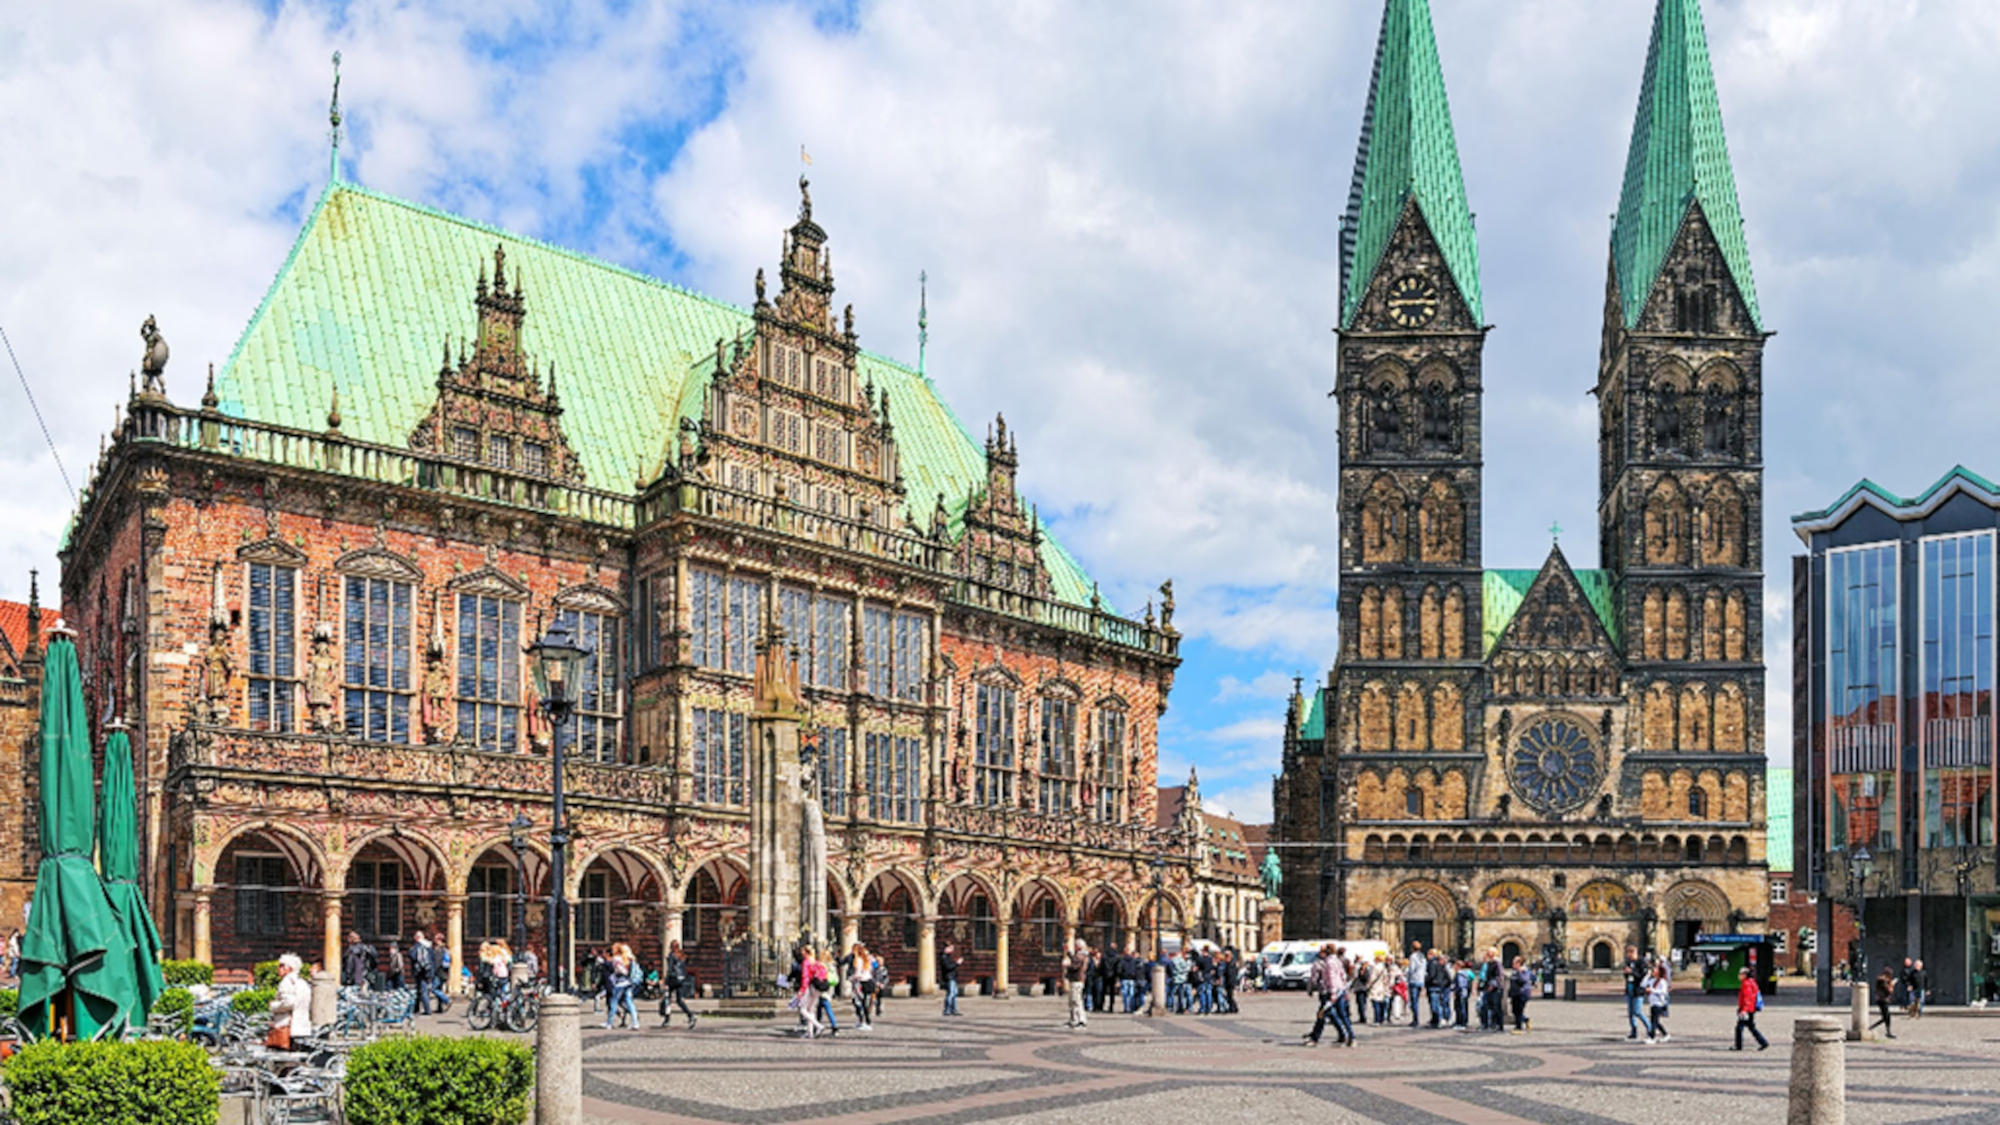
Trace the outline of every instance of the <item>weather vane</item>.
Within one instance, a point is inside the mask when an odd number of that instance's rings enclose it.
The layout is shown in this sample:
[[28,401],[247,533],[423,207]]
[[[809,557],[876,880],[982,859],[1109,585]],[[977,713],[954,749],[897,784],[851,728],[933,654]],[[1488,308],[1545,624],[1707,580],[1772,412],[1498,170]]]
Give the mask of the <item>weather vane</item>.
[[925,354],[928,336],[927,325],[927,271],[920,271],[919,349],[919,375],[923,375],[925,370]]
[[334,73],[329,115],[331,130],[330,177],[333,181],[338,181],[340,176],[338,151],[342,118],[339,106],[339,91],[341,54],[337,50],[331,55]]

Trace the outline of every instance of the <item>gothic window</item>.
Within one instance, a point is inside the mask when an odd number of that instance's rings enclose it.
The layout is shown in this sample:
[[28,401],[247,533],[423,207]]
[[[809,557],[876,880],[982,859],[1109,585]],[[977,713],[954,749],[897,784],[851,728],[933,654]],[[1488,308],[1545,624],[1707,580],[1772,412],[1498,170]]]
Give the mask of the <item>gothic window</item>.
[[1128,720],[1124,708],[1113,705],[1102,705],[1096,710],[1095,795],[1094,818],[1103,823],[1119,823],[1124,805],[1124,750]]
[[1728,479],[1718,481],[1710,490],[1702,505],[1702,563],[1708,566],[1736,567],[1744,565],[1745,507],[1741,494]]
[[1458,561],[1462,552],[1464,505],[1455,487],[1444,478],[1435,478],[1428,485],[1420,509],[1421,541],[1421,561],[1448,563]]
[[1372,682],[1363,686],[1359,700],[1357,728],[1359,749],[1363,751],[1382,751],[1390,748],[1392,722],[1390,712],[1390,700],[1387,687],[1379,682]]
[[413,587],[409,582],[351,575],[345,581],[343,647],[345,731],[369,741],[408,743],[411,694]]
[[1406,682],[1401,687],[1396,702],[1396,748],[1403,750],[1421,750],[1429,748],[1429,727],[1425,696],[1421,684]]
[[1436,586],[1426,587],[1421,599],[1419,609],[1419,650],[1423,659],[1436,659],[1440,654],[1442,647],[1442,636],[1441,603]]
[[1400,388],[1392,383],[1383,381],[1371,390],[1369,417],[1370,423],[1369,449],[1374,454],[1400,452],[1405,448]]
[[1704,454],[1716,457],[1731,456],[1734,452],[1734,411],[1732,397],[1719,386],[1709,385],[1702,397],[1702,441]]
[[1671,362],[1654,378],[1650,392],[1650,409],[1653,445],[1656,452],[1675,456],[1685,452],[1686,436],[1685,432],[1688,391],[1687,369]]
[[1688,610],[1686,593],[1677,587],[1669,590],[1666,597],[1666,659],[1674,661],[1688,660]]
[[1724,658],[1733,661],[1743,660],[1746,644],[1745,598],[1741,590],[1731,590],[1725,600],[1724,635]]
[[1403,631],[1404,627],[1403,594],[1399,587],[1388,587],[1383,593],[1381,624],[1381,655],[1383,659],[1394,660],[1401,659],[1403,655]]
[[1422,391],[1422,423],[1421,438],[1423,446],[1427,451],[1437,452],[1449,450],[1454,444],[1451,394],[1442,381],[1429,381],[1424,384]]
[[1664,596],[1658,588],[1647,590],[1643,602],[1641,648],[1645,660],[1664,660],[1665,642]]
[[1746,748],[1747,719],[1744,693],[1736,683],[1726,683],[1718,689],[1714,701],[1713,743],[1715,749],[1720,751],[1739,752]]
[[1408,818],[1421,818],[1423,814],[1423,791],[1412,787],[1405,792],[1404,811]]
[[511,751],[519,750],[520,696],[519,669],[521,604],[516,601],[468,593],[458,597],[458,676],[457,731],[483,751]]
[[559,747],[589,760],[611,763],[618,759],[621,694],[619,668],[619,627],[617,618],[606,614],[568,609],[557,613],[557,620],[568,626],[579,647],[586,651],[572,719],[555,727],[555,739]]
[[1367,563],[1394,563],[1403,561],[1405,545],[1405,500],[1401,490],[1385,475],[1374,482],[1363,501],[1362,520],[1362,562]]
[[1708,751],[1711,747],[1710,713],[1706,688],[1699,684],[1691,684],[1682,689],[1680,704],[1680,740],[1679,749],[1686,751]]
[[1460,691],[1455,684],[1441,683],[1433,687],[1431,694],[1431,747],[1441,751],[1457,751],[1463,749],[1463,709]]
[[1359,654],[1361,658],[1371,660],[1381,658],[1382,594],[1378,588],[1370,587],[1363,590],[1360,598],[1359,619]]
[[894,671],[893,694],[896,699],[921,703],[925,694],[928,647],[928,622],[923,616],[910,613],[897,613],[894,619]]
[[745,740],[745,715],[698,707],[691,709],[691,738],[694,796],[695,802],[719,805],[743,806],[745,802],[746,763]]
[[813,686],[833,690],[846,690],[848,686],[848,605],[844,601],[825,595],[816,595],[813,600],[813,627],[808,680]]
[[1454,586],[1447,591],[1444,601],[1443,640],[1443,654],[1446,659],[1455,660],[1464,658],[1465,627],[1464,616],[1464,596],[1461,588]]
[[1671,686],[1663,682],[1649,684],[1644,697],[1642,723],[1642,748],[1649,751],[1673,750],[1675,730],[1674,697]]
[[690,568],[690,633],[693,661],[697,666],[745,674],[753,673],[757,630],[762,618],[763,583],[751,578],[731,576],[699,568]]
[[1014,785],[1016,766],[1016,692],[1007,684],[982,682],[975,687],[974,771],[973,790],[974,803],[981,806],[1010,807],[1014,804]]
[[1686,497],[1678,483],[1670,476],[1661,480],[1648,498],[1644,518],[1644,555],[1649,565],[1685,565],[1687,560],[1688,508]]
[[1077,704],[1073,699],[1057,696],[1043,696],[1040,702],[1041,721],[1040,740],[1040,787],[1038,806],[1041,812],[1048,814],[1068,813],[1074,808],[1076,780],[1075,744]]
[[1706,790],[1699,788],[1689,789],[1687,810],[1689,817],[1696,820],[1705,819],[1708,814],[1708,804]]
[[251,729],[282,732],[293,730],[295,658],[295,596],[297,576],[296,568],[263,563],[248,564],[248,716]]
[[870,795],[873,818],[893,822],[913,822],[917,820],[920,801],[919,773],[921,761],[921,742],[913,737],[872,732],[865,735],[863,767],[864,775],[864,791]]
[[1723,597],[1720,590],[1711,588],[1704,595],[1701,614],[1701,631],[1702,643],[1699,655],[1701,659],[1713,661],[1722,659],[1724,650],[1723,637]]

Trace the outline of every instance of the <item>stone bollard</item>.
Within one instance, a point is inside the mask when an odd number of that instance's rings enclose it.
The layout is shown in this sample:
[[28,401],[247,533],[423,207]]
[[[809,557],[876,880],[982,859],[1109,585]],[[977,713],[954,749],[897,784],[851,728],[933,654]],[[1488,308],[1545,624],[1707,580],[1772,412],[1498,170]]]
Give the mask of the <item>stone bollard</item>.
[[1864,981],[1852,983],[1850,987],[1851,1015],[1850,1022],[1845,1034],[1846,1040],[1856,1042],[1865,1041],[1868,1011],[1867,1000],[1869,985]]
[[332,1026],[338,1020],[338,998],[339,978],[335,973],[323,970],[311,974],[309,1016],[314,1029],[322,1029]]
[[1148,1016],[1158,1016],[1166,1013],[1166,970],[1164,964],[1156,961],[1151,967],[1150,984],[1150,996],[1147,1012]]
[[1844,1032],[1839,1018],[1831,1016],[1806,1016],[1795,1020],[1788,1103],[1787,1125],[1845,1125]]
[[581,1125],[581,1080],[580,1003],[572,994],[556,993],[545,998],[541,1006],[536,1048],[536,1125]]

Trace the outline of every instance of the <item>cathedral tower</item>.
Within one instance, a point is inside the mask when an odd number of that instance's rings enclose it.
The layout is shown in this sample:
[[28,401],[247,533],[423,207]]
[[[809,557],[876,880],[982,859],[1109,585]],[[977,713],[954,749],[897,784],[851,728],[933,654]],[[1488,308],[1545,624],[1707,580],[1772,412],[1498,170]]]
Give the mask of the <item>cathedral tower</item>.
[[[1442,73],[1426,0],[1387,0],[1340,243],[1341,269],[1337,394],[1340,407],[1340,648],[1332,683],[1319,812],[1324,839],[1339,840],[1350,762],[1392,752],[1418,769],[1424,756],[1462,754],[1474,745],[1471,702],[1476,691],[1480,653],[1481,358],[1484,336],[1476,241],[1463,183]],[[1339,855],[1328,854],[1318,875],[1316,912],[1321,932],[1340,933],[1347,910]]]
[[1640,754],[1708,755],[1762,754],[1761,565],[1761,367],[1763,330],[1698,0],[1658,0],[1611,246],[1597,394],[1601,421],[1600,551],[1618,587],[1630,692],[1641,705],[1636,740]]

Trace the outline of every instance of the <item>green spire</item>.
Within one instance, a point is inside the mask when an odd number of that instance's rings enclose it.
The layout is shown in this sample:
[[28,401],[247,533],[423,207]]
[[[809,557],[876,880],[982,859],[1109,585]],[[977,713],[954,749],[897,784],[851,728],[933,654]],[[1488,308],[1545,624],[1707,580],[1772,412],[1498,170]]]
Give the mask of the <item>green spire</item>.
[[1406,205],[1413,195],[1475,323],[1482,317],[1476,238],[1463,184],[1443,77],[1426,0],[1385,0],[1385,8],[1347,209],[1341,227],[1341,327],[1349,327]]
[[1635,325],[1692,203],[1698,202],[1755,325],[1762,325],[1698,0],[1658,0],[1611,247],[1626,328]]

